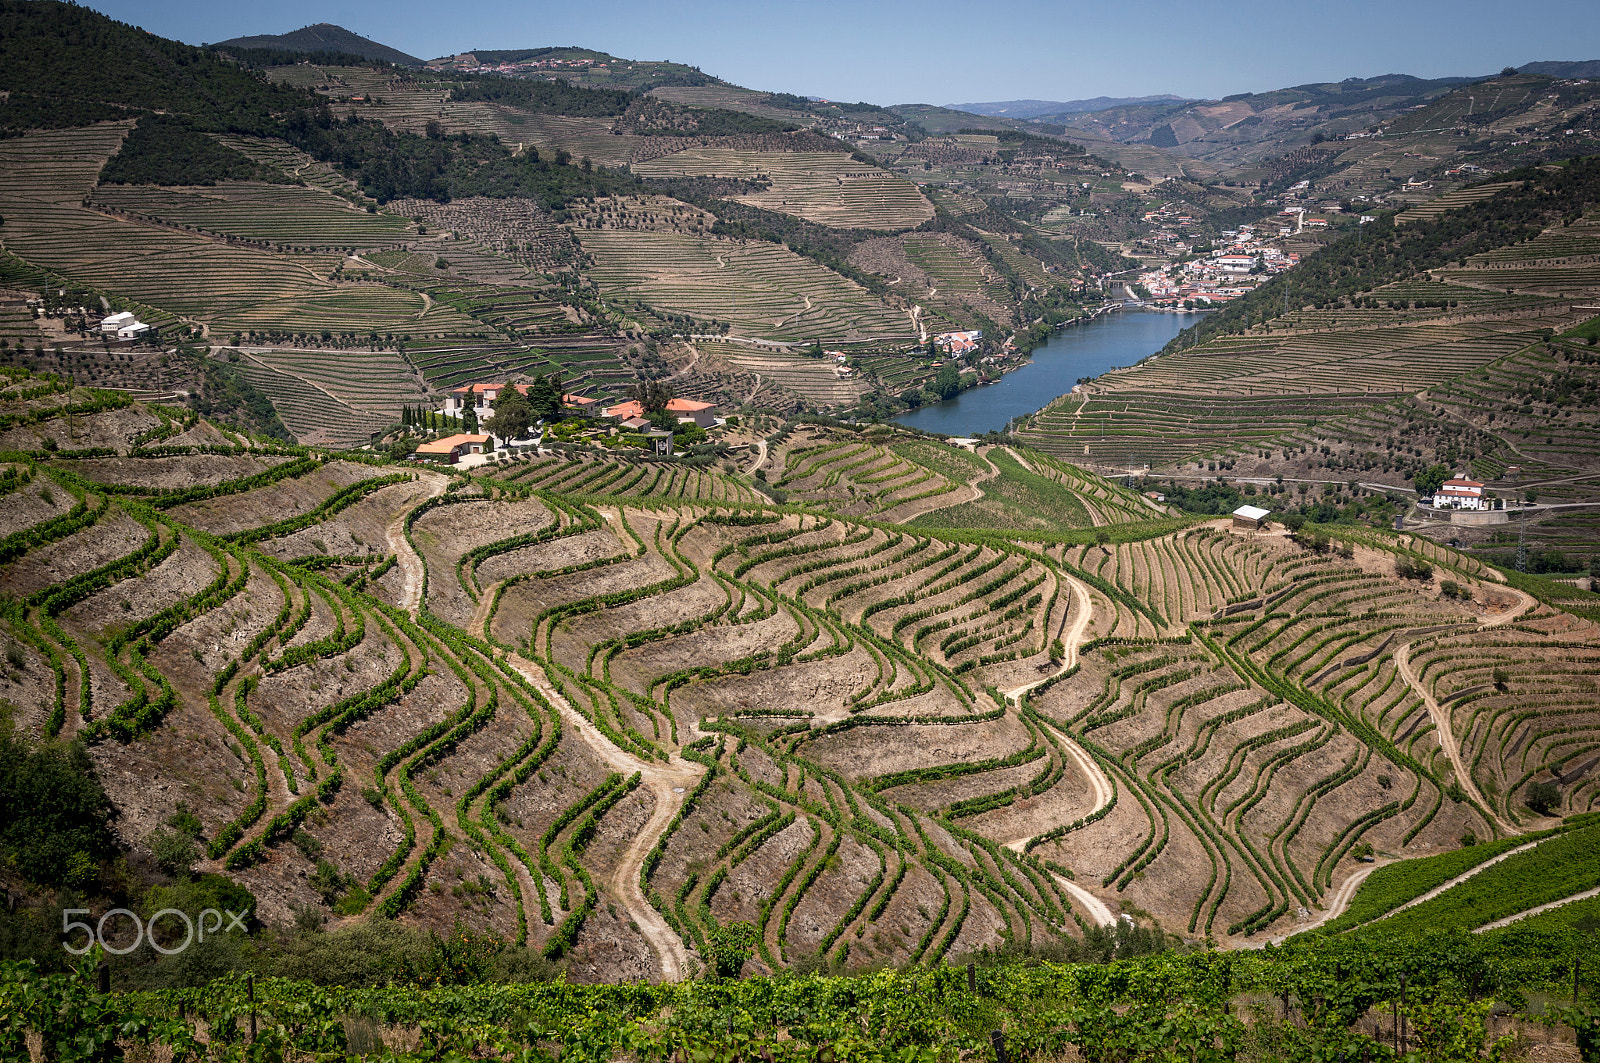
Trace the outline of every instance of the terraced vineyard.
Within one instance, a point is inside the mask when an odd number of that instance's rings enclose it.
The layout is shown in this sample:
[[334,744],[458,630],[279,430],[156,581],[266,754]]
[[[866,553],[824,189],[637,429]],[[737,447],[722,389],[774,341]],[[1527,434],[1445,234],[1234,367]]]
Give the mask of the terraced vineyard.
[[[729,928],[751,927],[754,970],[806,963],[928,963],[1010,938],[1046,943],[1128,911],[1180,934],[1234,941],[1294,929],[1355,870],[1356,845],[1396,854],[1548,824],[1520,802],[1529,782],[1556,779],[1561,811],[1593,804],[1595,628],[1496,581],[1479,562],[1425,541],[1363,532],[1344,553],[1307,550],[1286,537],[1168,519],[1140,497],[1033,451],[962,452],[886,429],[857,433],[797,425],[767,444],[764,492],[742,470],[597,454],[492,463],[472,476],[378,466],[253,443],[194,446],[171,434],[172,414],[102,393],[23,381],[3,394],[6,458],[19,470],[0,560],[14,603],[0,621],[24,660],[0,681],[20,728],[86,739],[134,847],[183,800],[199,816],[208,859],[257,894],[262,919],[288,923],[302,907],[443,929],[456,922],[543,950],[578,980],[685,976],[710,957]],[[992,482],[1058,499],[1059,532],[958,532],[893,523],[920,506],[957,506]],[[1424,559],[1466,589],[1459,598],[1393,575],[1395,559]]]
[[737,336],[799,342],[826,336],[839,340],[912,337],[908,319],[843,277],[782,247],[764,243],[722,240],[676,233],[599,230],[578,233],[580,245],[595,263],[590,273],[603,292],[613,298],[641,301],[659,310],[705,322],[726,321]]
[[398,423],[401,406],[426,404],[426,394],[408,363],[391,351],[346,351],[334,352],[263,347],[244,351],[247,377],[272,399],[281,419],[300,442],[346,444],[366,442],[370,433]]
[[693,343],[697,350],[753,375],[758,381],[774,384],[801,397],[816,407],[847,407],[855,403],[870,387],[865,381],[837,374],[831,359],[823,360],[787,352],[779,348],[697,338]]
[[914,185],[889,172],[862,162],[843,152],[755,152],[713,148],[692,148],[634,164],[633,171],[643,176],[729,177],[750,180],[765,178],[771,186],[760,192],[736,197],[740,202],[795,215],[823,225],[889,231],[912,229],[931,218],[933,210]]
[[404,219],[387,213],[369,213],[318,189],[253,182],[225,182],[217,186],[201,188],[170,188],[108,185],[97,188],[91,201],[92,206],[132,217],[278,247],[290,247],[320,250],[393,246],[412,234]]
[[331,332],[407,331],[423,334],[461,330],[466,323],[448,316],[428,318],[421,297],[374,285],[335,285],[330,278],[343,253],[272,254],[181,230],[105,215],[81,204],[95,192],[99,169],[119,145],[127,127],[107,124],[84,130],[39,133],[8,140],[0,151],[0,211],[7,219],[7,245],[19,257],[80,284],[164,311],[169,316],[204,322],[224,331]]

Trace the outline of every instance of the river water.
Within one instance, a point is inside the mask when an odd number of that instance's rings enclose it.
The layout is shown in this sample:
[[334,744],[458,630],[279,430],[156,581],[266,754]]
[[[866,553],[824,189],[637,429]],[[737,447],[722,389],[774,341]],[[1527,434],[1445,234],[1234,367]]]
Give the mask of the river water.
[[1032,353],[1032,362],[1004,375],[998,383],[970,389],[949,400],[931,404],[896,418],[896,422],[924,430],[956,436],[969,436],[1002,429],[1012,418],[1035,412],[1060,395],[1070,391],[1079,378],[1097,376],[1113,368],[1129,366],[1154,353],[1196,319],[1195,315],[1129,309],[1106,314],[1091,322],[1061,329]]

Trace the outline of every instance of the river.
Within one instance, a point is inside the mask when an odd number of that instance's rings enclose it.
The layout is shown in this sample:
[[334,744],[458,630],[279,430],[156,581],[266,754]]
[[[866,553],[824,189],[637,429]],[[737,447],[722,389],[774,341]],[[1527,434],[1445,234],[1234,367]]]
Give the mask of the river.
[[1032,352],[1032,362],[1004,375],[999,382],[970,389],[949,400],[924,406],[893,420],[911,427],[956,436],[969,436],[1002,429],[1012,418],[1035,412],[1060,395],[1068,392],[1080,378],[1097,376],[1113,368],[1129,366],[1154,353],[1197,318],[1193,315],[1131,309],[1107,313],[1091,322],[1055,331],[1047,342]]

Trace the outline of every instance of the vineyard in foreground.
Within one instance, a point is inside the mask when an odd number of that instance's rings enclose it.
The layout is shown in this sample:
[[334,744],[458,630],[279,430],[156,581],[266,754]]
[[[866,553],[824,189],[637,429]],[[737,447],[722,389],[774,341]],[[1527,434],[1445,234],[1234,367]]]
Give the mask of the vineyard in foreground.
[[56,1058],[95,1059],[154,1047],[179,1059],[242,1060],[298,1058],[597,1060],[735,1059],[949,1063],[962,1059],[1067,1058],[1128,1061],[1333,1059],[1462,1061],[1485,1058],[1574,1058],[1572,1030],[1585,1060],[1594,1056],[1600,1016],[1590,1005],[1527,1008],[1539,1018],[1507,1017],[1507,1011],[1548,995],[1592,995],[1593,983],[1570,979],[1573,942],[1545,935],[1513,935],[1490,943],[1443,937],[1374,946],[1288,949],[1265,955],[1192,954],[1119,961],[1108,965],[1007,965],[881,973],[851,978],[797,977],[652,986],[472,985],[338,989],[288,981],[219,980],[202,988],[128,994],[97,994],[87,976],[40,977],[26,969],[0,969],[0,1045],[11,1059],[28,1055],[24,1031],[36,1030],[43,1053]]

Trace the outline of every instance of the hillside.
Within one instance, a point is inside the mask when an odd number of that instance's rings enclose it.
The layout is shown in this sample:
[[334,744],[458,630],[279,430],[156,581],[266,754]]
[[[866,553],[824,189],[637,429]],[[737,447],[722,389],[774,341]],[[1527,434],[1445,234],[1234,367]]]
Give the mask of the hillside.
[[[110,960],[119,986],[164,990],[250,969],[263,1004],[347,1008],[267,975],[371,986],[565,978],[569,985],[921,967],[996,955],[1101,960],[1167,950],[1240,949],[1318,928],[1307,963],[1387,952],[1386,930],[1528,928],[1471,949],[1515,988],[1549,987],[1522,959],[1539,933],[1563,944],[1592,910],[1599,628],[1600,390],[1594,388],[1600,165],[1556,127],[1590,113],[1589,87],[1522,72],[1464,84],[1390,77],[1229,101],[1293,130],[1376,117],[1385,136],[1212,163],[1102,128],[1107,156],[1024,119],[815,100],[730,86],[684,64],[641,64],[581,48],[483,50],[408,68],[320,52],[289,64],[165,41],[68,4],[0,2],[8,136],[0,140],[0,582],[0,865],[4,953],[60,971],[62,912],[245,906],[250,938],[171,962],[147,944]],[[1164,352],[1056,398],[1015,431],[958,445],[883,421],[907,407],[997,378],[1057,329],[1106,309],[1141,242],[1170,224],[1176,269],[1208,241],[1337,195],[1324,228],[1291,235],[1300,263],[1200,319]],[[522,425],[538,442],[449,465],[416,460],[420,443],[476,425],[439,412],[452,388],[520,379],[552,423]],[[720,424],[678,426],[668,459],[634,426],[562,415],[567,397],[665,399],[714,404]],[[1183,980],[1210,1029],[1232,1031],[1229,1002],[1287,984],[1269,956],[1222,990]],[[1412,504],[1455,471],[1478,475],[1503,505],[1458,521]],[[634,1056],[698,1015],[640,987]],[[417,1013],[332,1011],[322,1051],[340,1051]],[[1169,100],[1072,118],[1165,108],[1167,125],[1213,104]],[[118,339],[97,324],[110,311],[132,312],[151,332]],[[427,1053],[479,1036],[417,1023]],[[1030,1029],[1018,1010],[983,1012],[980,1032]],[[1100,1021],[1084,1011],[1021,1043],[1066,1050],[1057,1028]],[[940,350],[936,335],[981,329],[971,351]],[[1100,1018],[1154,1004],[1115,990]],[[1247,502],[1271,510],[1261,529],[1227,516]],[[1502,171],[1480,180],[1459,168],[1470,156]],[[303,1015],[280,1036],[309,1053]],[[1408,977],[1454,978],[1424,956]],[[519,1048],[561,1039],[518,1025]],[[1259,1058],[1313,1054],[1259,1040]],[[125,55],[101,77],[91,57]]]
[[[482,374],[561,372],[573,390],[614,399],[641,368],[676,365],[680,392],[770,410],[904,410],[932,373],[924,344],[937,331],[980,328],[987,335],[968,363],[1013,364],[1051,327],[1097,304],[1087,279],[1118,260],[1095,246],[1042,240],[1009,218],[942,218],[918,186],[854,147],[838,130],[900,118],[870,105],[832,104],[734,89],[678,70],[619,88],[620,60],[575,48],[507,51],[462,58],[419,72],[308,53],[292,64],[261,60],[262,49],[199,50],[150,37],[77,8],[48,4],[18,6],[11,17],[42,38],[60,21],[74,28],[22,57],[38,82],[81,97],[89,43],[128,51],[110,112],[63,112],[43,130],[27,114],[8,146],[0,215],[8,218],[9,282],[24,294],[54,288],[44,333],[24,329],[19,341],[57,343],[37,364],[68,371],[85,359],[97,384],[146,387],[151,380],[87,333],[84,307],[97,304],[135,312],[164,339],[192,341],[275,407],[279,421],[301,442],[351,444],[395,422],[403,405]],[[967,277],[936,299],[898,286],[926,251]],[[799,352],[820,347],[847,352],[856,379],[790,387],[817,365]],[[332,351],[346,352],[362,366],[354,375],[321,367]],[[551,81],[534,74],[569,63],[584,76]],[[1081,169],[1101,164],[1065,144],[1055,145]],[[155,389],[181,390],[183,374],[166,372]]]
[[1128,105],[1182,103],[1195,101],[1169,94],[1117,98],[1101,96],[1090,99],[1067,101],[1019,100],[983,103],[945,104],[945,108],[983,115],[1025,119],[1096,111]]
[[1589,387],[1593,305],[1600,292],[1593,266],[1600,197],[1592,158],[1462,190],[1426,208],[1379,219],[1329,244],[1298,267],[1190,327],[1159,354],[1132,368],[1107,374],[1042,411],[1021,435],[1032,444],[1061,457],[1110,469],[1147,465],[1150,478],[1225,476],[1235,493],[1247,484],[1270,491],[1286,509],[1320,521],[1341,510],[1346,518],[1379,525],[1400,514],[1432,468],[1475,475],[1504,508],[1476,523],[1405,512],[1410,527],[1513,567],[1520,539],[1534,572],[1584,574],[1597,552],[1592,533],[1600,448],[1595,441],[1600,405]]
[[422,60],[333,24],[316,23],[285,34],[244,36],[215,43],[217,48],[260,49],[305,53],[328,52],[341,53],[415,69],[424,66]]
[[[1598,725],[1584,690],[1600,647],[1594,625],[1535,600],[1474,559],[1421,538],[1324,526],[1328,541],[1169,516],[1145,499],[1034,450],[1000,445],[965,453],[899,430],[783,424],[748,451],[682,463],[645,461],[574,443],[463,473],[263,442],[222,431],[188,412],[13,372],[2,401],[13,521],[5,554],[7,668],[0,691],[19,734],[82,741],[116,813],[108,841],[154,882],[221,874],[248,889],[265,925],[391,917],[420,932],[458,926],[533,950],[581,981],[679,977],[714,959],[727,929],[749,926],[750,971],[935,961],[1026,937],[1041,948],[1126,912],[1180,937],[1234,943],[1294,928],[1298,912],[1331,904],[1367,846],[1389,855],[1511,835],[1586,805],[1595,779],[1572,751]],[[69,881],[116,896],[89,848],[77,863],[16,863],[42,884]],[[1555,782],[1534,810],[1531,784]]]

